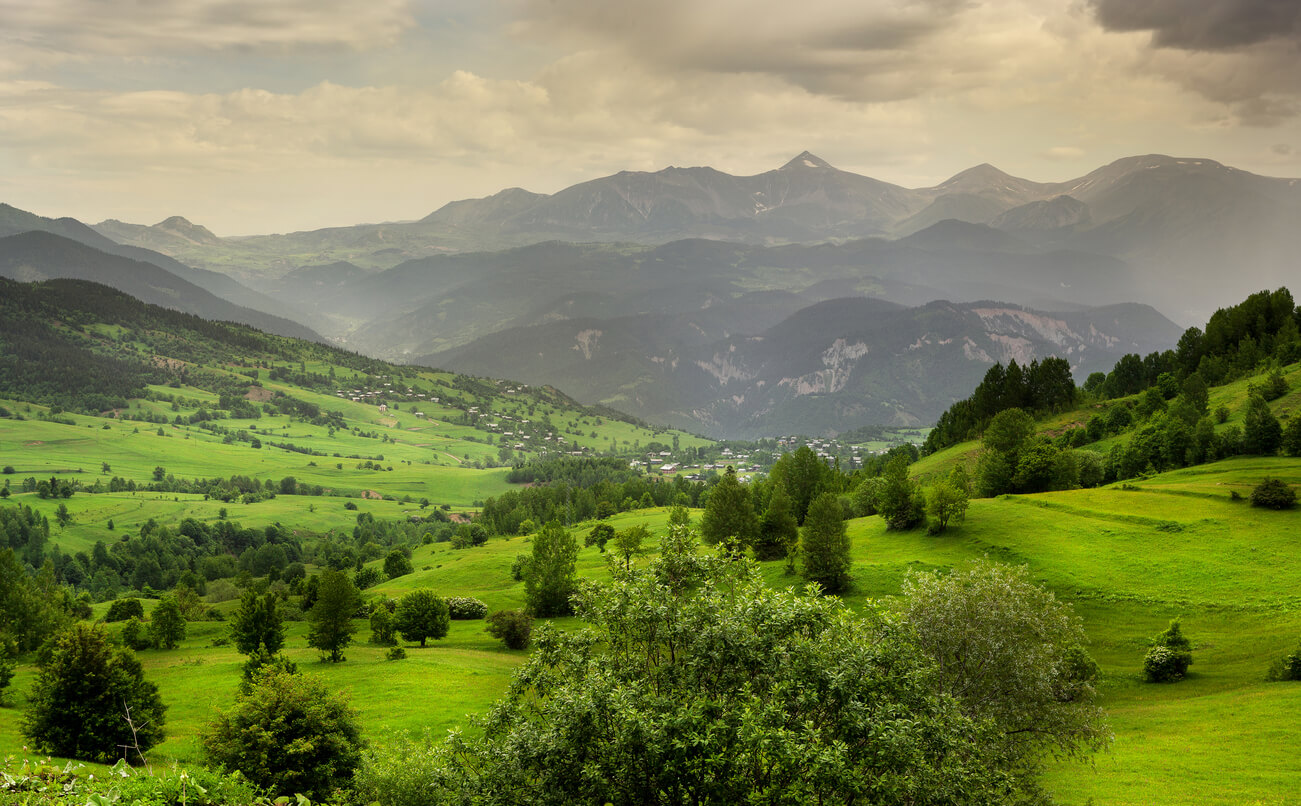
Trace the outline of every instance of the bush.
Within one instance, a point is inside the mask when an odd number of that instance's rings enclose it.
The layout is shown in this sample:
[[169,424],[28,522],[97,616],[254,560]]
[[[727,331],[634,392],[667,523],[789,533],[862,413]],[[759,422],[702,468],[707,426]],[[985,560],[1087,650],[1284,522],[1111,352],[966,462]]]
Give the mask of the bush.
[[475,598],[465,597],[448,597],[447,603],[451,620],[469,620],[482,619],[487,615],[488,609],[485,603]]
[[359,590],[364,590],[380,583],[386,580],[386,576],[384,572],[377,568],[373,567],[366,567],[356,572],[354,579],[354,583]]
[[[40,667],[20,729],[38,750],[60,756],[104,763],[123,757],[124,753],[147,750],[164,739],[165,710],[155,685],[145,680],[142,667],[132,652],[111,646],[102,627],[78,623],[54,639],[41,653]],[[131,723],[125,718],[129,707]]]
[[532,562],[532,556],[525,554],[519,554],[514,560],[511,567],[511,576],[514,581],[523,581],[527,575]]
[[1273,663],[1266,677],[1267,681],[1301,681],[1301,644],[1289,654],[1284,656]]
[[293,674],[298,672],[296,664],[282,654],[270,652],[264,648],[253,650],[248,659],[241,668],[242,676],[239,691],[246,694],[251,690],[255,678],[262,669],[272,669],[282,672]]
[[237,773],[226,774],[198,767],[162,769],[134,769],[121,760],[104,775],[78,775],[47,760],[43,762],[10,759],[6,770],[2,767],[5,777],[4,792],[22,792],[16,799],[3,801],[8,803],[83,804],[145,804],[152,805],[193,804],[197,806],[273,806],[253,785]]
[[1192,662],[1191,641],[1182,633],[1179,619],[1171,620],[1168,628],[1153,639],[1151,648],[1144,658],[1144,675],[1147,682],[1174,682],[1183,678]]
[[142,603],[138,599],[132,598],[114,600],[110,605],[104,620],[109,623],[123,621],[133,617],[143,620],[145,615]]
[[519,650],[526,649],[530,644],[533,620],[529,614],[520,610],[506,610],[494,613],[487,619],[486,626],[487,631],[494,637],[502,641],[507,648]]
[[152,646],[152,640],[144,623],[134,616],[126,620],[121,631],[121,641],[124,646],[135,651],[146,649]]
[[391,661],[405,659],[407,655],[404,648],[399,646],[392,646],[387,653],[387,659]]
[[1252,506],[1278,510],[1289,509],[1296,505],[1297,497],[1295,490],[1280,479],[1267,478],[1254,488],[1250,496],[1250,502]]
[[241,773],[255,784],[281,795],[300,793],[319,800],[336,789],[346,787],[360,763],[363,742],[356,715],[342,696],[331,692],[322,680],[269,667],[256,672],[249,691],[240,695],[232,708],[221,712],[200,737],[210,762]]

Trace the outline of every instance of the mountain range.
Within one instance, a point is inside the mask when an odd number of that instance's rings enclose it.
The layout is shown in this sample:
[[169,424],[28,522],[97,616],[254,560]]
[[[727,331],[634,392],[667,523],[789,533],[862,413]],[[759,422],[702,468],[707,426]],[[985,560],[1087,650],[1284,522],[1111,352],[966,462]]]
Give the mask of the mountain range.
[[1151,155],[1122,159],[1066,182],[1033,182],[981,164],[929,188],[910,189],[840,170],[807,151],[772,171],[737,177],[709,167],[622,172],[544,195],[514,188],[445,205],[419,220],[227,239],[177,215],[150,226],[108,220],[91,227],[71,219],[47,219],[0,204],[0,236],[0,275],[33,279],[68,275],[107,283],[147,300],[287,334],[326,339],[369,355],[560,386],[585,401],[604,403],[642,417],[729,436],[803,430],[825,433],[869,423],[926,423],[969,388],[992,362],[1064,355],[1079,374],[1110,365],[1119,354],[1170,347],[1181,329],[1157,310],[1185,322],[1203,320],[1216,301],[1279,285],[1294,276],[1301,247],[1301,183],[1236,170],[1213,161]]

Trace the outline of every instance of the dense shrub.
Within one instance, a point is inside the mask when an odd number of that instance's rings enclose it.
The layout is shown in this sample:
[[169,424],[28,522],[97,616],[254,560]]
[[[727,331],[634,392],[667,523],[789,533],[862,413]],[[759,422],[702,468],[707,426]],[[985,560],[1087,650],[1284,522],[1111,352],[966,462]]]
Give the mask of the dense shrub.
[[514,581],[523,581],[527,575],[532,563],[532,555],[520,554],[514,560],[511,567],[511,576]]
[[149,648],[152,644],[146,624],[133,616],[128,618],[122,628],[120,636],[122,645],[133,650],[138,651]]
[[520,650],[528,648],[531,638],[533,619],[529,614],[520,610],[505,610],[494,613],[487,619],[486,626],[487,631],[496,638],[502,641],[507,648]]
[[1254,488],[1250,496],[1250,502],[1252,506],[1280,510],[1292,508],[1296,505],[1297,497],[1295,490],[1280,479],[1266,478]]
[[1171,621],[1167,629],[1155,637],[1149,650],[1144,659],[1144,677],[1149,682],[1174,682],[1183,678],[1192,662],[1191,641],[1182,634],[1180,622],[1176,619]]
[[354,583],[359,590],[364,590],[385,581],[387,577],[384,572],[377,568],[373,567],[366,567],[356,572],[354,579]]
[[393,646],[388,651],[386,656],[388,660],[398,660],[405,659],[407,655],[404,648],[399,646]]
[[452,620],[469,620],[482,619],[487,615],[488,607],[484,602],[475,598],[467,597],[448,597],[447,602],[449,615]]
[[273,653],[263,648],[252,650],[248,659],[241,668],[242,676],[239,688],[240,692],[246,694],[251,690],[253,683],[259,672],[265,669],[273,669],[277,671],[291,674],[298,673],[297,665],[283,654]]
[[[102,627],[78,623],[54,639],[41,653],[39,673],[29,697],[30,701],[20,729],[38,750],[65,757],[105,762],[148,749],[164,739],[165,708],[158,695],[157,687],[144,679],[143,668],[132,652],[111,645]],[[129,707],[131,723],[125,718]]]
[[138,599],[132,598],[114,600],[110,605],[105,618],[107,622],[114,622],[125,621],[132,617],[143,620],[145,615],[142,603]]
[[175,804],[190,804],[194,806],[274,806],[258,789],[238,773],[225,774],[196,766],[189,768],[133,768],[122,759],[105,774],[79,775],[62,765],[38,761],[10,759],[7,765],[0,768],[4,774],[4,783],[0,785],[0,792],[15,799],[2,802],[80,806],[84,804],[144,804],[148,806],[171,806]]
[[342,696],[331,692],[323,682],[313,677],[270,668],[257,671],[249,691],[241,693],[232,709],[222,711],[201,737],[208,760],[229,770],[237,770],[255,784],[282,795],[301,793],[318,800],[349,784],[360,761],[363,743],[356,715]]
[[1301,681],[1301,645],[1300,645],[1290,653],[1275,661],[1271,666],[1266,678],[1270,681]]

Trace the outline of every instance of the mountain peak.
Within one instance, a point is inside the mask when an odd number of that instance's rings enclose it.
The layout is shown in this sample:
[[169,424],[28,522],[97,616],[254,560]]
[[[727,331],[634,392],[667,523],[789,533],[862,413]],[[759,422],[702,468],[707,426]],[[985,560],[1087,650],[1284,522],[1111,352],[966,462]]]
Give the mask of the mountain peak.
[[804,169],[825,169],[834,170],[833,166],[810,152],[806,150],[782,166],[781,170]]

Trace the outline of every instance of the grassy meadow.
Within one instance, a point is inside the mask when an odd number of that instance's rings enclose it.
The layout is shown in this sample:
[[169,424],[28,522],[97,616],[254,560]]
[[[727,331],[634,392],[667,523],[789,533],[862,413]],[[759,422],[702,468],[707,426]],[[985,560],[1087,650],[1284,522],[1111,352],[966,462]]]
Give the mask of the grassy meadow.
[[[1267,666],[1301,640],[1301,513],[1259,510],[1231,497],[1233,490],[1245,495],[1266,474],[1301,485],[1301,460],[1243,458],[1172,472],[1128,486],[973,501],[965,523],[939,536],[889,532],[877,517],[850,521],[854,585],[845,602],[854,609],[895,594],[910,571],[954,567],[982,557],[1028,566],[1035,579],[1072,604],[1083,619],[1103,675],[1101,689],[1115,737],[1112,749],[1087,763],[1065,762],[1051,764],[1045,781],[1060,802],[1071,804],[1281,804],[1293,802],[1295,715],[1301,706],[1301,684],[1264,682]],[[362,622],[345,664],[323,664],[305,643],[305,624],[291,624],[287,654],[308,672],[349,693],[372,743],[382,746],[399,733],[426,731],[437,737],[483,711],[503,692],[523,653],[507,651],[483,631],[482,621],[459,621],[447,637],[423,649],[409,645],[405,661],[387,661],[384,649],[366,644],[369,628]],[[230,646],[213,646],[225,629],[221,623],[195,623],[181,648],[140,652],[149,677],[159,684],[168,712],[169,739],[152,752],[155,760],[199,761],[196,734],[217,708],[233,703],[241,658]],[[510,579],[511,561],[530,550],[528,537],[516,537],[457,552],[448,543],[420,546],[413,556],[414,573],[380,584],[365,593],[395,596],[425,586],[443,595],[476,596],[495,610],[523,605],[523,584]],[[1141,663],[1149,639],[1177,616],[1194,645],[1194,664],[1184,682],[1157,685],[1141,682]],[[22,753],[17,726],[33,671],[21,666],[7,707],[0,710],[0,756]],[[666,527],[665,509],[623,513],[609,520],[616,529],[643,522],[657,535]],[[579,575],[597,580],[605,575],[604,559],[595,548],[583,548],[579,558]],[[776,587],[801,584],[773,561],[762,572]],[[109,496],[78,496],[69,501],[104,507]],[[158,502],[149,506],[199,506],[202,502]],[[575,527],[579,543],[592,524]],[[59,541],[79,539],[72,527]]]

